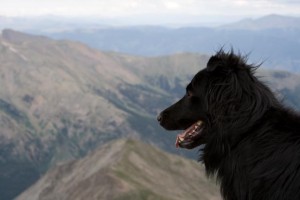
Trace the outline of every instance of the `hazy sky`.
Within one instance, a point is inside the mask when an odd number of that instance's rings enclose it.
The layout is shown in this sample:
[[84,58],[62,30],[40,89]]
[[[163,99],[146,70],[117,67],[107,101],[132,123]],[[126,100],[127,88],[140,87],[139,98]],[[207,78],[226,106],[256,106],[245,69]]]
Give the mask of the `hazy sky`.
[[79,16],[95,16],[112,18],[119,17],[125,17],[133,15],[162,16],[170,17],[171,16],[191,16],[214,17],[231,17],[235,16],[244,17],[253,17],[276,13],[277,14],[300,16],[300,0],[0,0],[0,16],[12,16],[35,15],[50,15]]

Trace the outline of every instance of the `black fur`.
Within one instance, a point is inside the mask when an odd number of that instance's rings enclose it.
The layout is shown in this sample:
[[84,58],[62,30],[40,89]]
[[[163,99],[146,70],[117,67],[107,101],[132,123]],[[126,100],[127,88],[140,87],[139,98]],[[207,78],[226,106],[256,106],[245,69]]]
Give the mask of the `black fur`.
[[159,117],[160,125],[169,130],[185,129],[200,119],[205,122],[204,130],[200,138],[196,138],[192,143],[186,145],[185,148],[193,148],[205,143],[201,159],[205,164],[208,175],[216,175],[220,183],[222,196],[226,200],[300,200],[300,115],[284,107],[267,86],[253,75],[257,67],[247,64],[245,58],[232,52],[226,53],[222,50],[210,58],[206,68],[197,73],[187,87],[187,93],[182,99],[162,112]]

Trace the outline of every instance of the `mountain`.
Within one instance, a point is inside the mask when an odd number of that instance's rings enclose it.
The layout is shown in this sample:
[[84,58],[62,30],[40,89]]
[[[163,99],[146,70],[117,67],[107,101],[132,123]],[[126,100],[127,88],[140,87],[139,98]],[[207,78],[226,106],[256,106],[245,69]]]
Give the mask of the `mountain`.
[[284,30],[291,29],[300,29],[300,17],[293,17],[273,14],[271,15],[263,16],[263,17],[256,19],[245,19],[235,23],[221,26],[222,28],[231,29],[240,29],[253,30],[274,29],[286,29]]
[[[181,69],[184,62],[194,64],[188,68],[196,72],[204,62],[201,56],[189,55],[179,55],[162,59],[145,59],[137,57],[101,52],[79,43],[67,41],[55,41],[42,36],[34,36],[10,30],[3,30],[0,39],[0,86],[0,121],[1,125],[0,138],[0,188],[1,198],[10,199],[34,182],[50,167],[59,162],[83,156],[98,146],[114,138],[125,137],[141,138],[169,151],[180,152],[174,146],[175,135],[165,134],[156,121],[156,115],[162,108],[174,101],[175,95],[167,92],[162,88],[170,89],[183,86],[188,78],[188,72]],[[175,80],[175,72],[167,68],[174,64],[174,69],[180,69],[183,74]],[[130,64],[131,62],[143,66],[148,73]],[[194,61],[186,61],[194,57]],[[155,72],[155,68],[160,70]],[[170,77],[166,78],[167,73]]]
[[242,51],[243,54],[250,54],[251,61],[255,63],[263,62],[265,67],[271,69],[290,70],[288,71],[299,72],[300,58],[298,53],[300,50],[300,18],[275,15],[270,15],[255,20],[249,19],[233,24],[214,28],[200,27],[191,27],[171,28],[156,26],[115,27],[87,29],[89,28],[79,28],[70,30],[55,32],[32,31],[32,33],[37,33],[46,35],[55,39],[68,39],[82,42],[96,49],[143,56],[159,56],[172,54],[182,52],[189,52],[211,54],[222,47],[231,48]]
[[207,179],[203,167],[197,162],[164,152],[150,145],[133,140],[118,140],[107,144],[94,152],[79,160],[72,161],[55,167],[48,172],[36,183],[26,191],[19,196],[16,200],[38,200],[55,199],[74,200],[87,199],[116,200],[129,199],[146,200],[150,199],[163,200],[179,200],[183,199],[188,200],[200,199],[205,200],[215,200],[220,199],[219,190],[217,185]]
[[46,35],[54,39],[62,39],[79,41],[99,50],[109,51],[142,56],[157,56],[168,55],[181,52],[187,52],[211,54],[222,47],[231,48],[242,51],[245,54],[251,54],[251,61],[257,63],[264,62],[264,67],[271,69],[288,70],[294,72],[299,72],[300,58],[298,53],[300,50],[300,18],[273,14],[253,19],[245,19],[231,24],[227,24],[217,27],[193,26],[182,26],[178,28],[170,28],[170,26],[121,26],[118,21],[111,19],[104,20],[77,18],[68,18],[51,16],[47,16],[36,18],[0,18],[0,29],[11,28],[37,35]]
[[[35,36],[11,30],[4,30],[0,37],[0,105],[0,122],[1,126],[0,137],[0,199],[12,199],[36,181],[50,168],[60,163],[82,157],[107,142],[117,138],[137,138],[167,151],[197,159],[198,151],[186,151],[176,149],[174,145],[176,134],[169,134],[158,125],[156,117],[159,112],[184,94],[185,87],[196,72],[205,66],[209,56],[201,54],[187,53],[180,53],[168,56],[150,57],[143,57],[96,50],[78,42],[63,40],[53,40],[43,36]],[[298,109],[300,108],[300,75],[282,71],[268,71],[260,70],[259,74],[280,96],[288,104]]]
[[[80,44],[64,42],[58,43],[43,37],[36,37],[12,31],[7,30],[2,32],[0,40],[1,61],[0,116],[1,130],[0,134],[1,140],[0,144],[1,154],[0,160],[1,166],[0,182],[1,198],[9,199],[23,190],[39,178],[50,166],[58,161],[80,156],[95,145],[117,135],[130,132],[135,135],[135,131],[128,131],[128,126],[124,121],[126,113],[116,107],[98,94],[97,91],[108,89],[115,86],[119,82],[111,82],[107,84],[101,84],[116,75],[109,67],[114,67],[122,76],[127,77],[127,83],[134,83],[137,79],[122,70],[119,65],[106,58],[104,54],[98,53]],[[112,132],[109,136],[105,133]]]
[[111,24],[116,23],[115,20],[109,19],[99,19],[91,17],[92,18],[86,17],[69,17],[59,16],[47,15],[37,16],[39,17],[30,16],[8,17],[0,16],[0,30],[8,29],[12,29],[22,31],[43,30],[49,32],[53,32],[71,30],[83,27],[91,29],[94,28],[98,28],[111,27]]

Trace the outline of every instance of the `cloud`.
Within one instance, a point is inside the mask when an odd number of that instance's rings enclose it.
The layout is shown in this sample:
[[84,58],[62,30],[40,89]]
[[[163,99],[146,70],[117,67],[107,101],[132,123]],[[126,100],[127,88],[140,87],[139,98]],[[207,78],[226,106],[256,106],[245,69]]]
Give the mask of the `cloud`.
[[1,3],[0,11],[0,15],[42,15],[42,14],[83,16],[94,15],[105,17],[119,17],[124,16],[149,14],[156,15],[196,15],[200,16],[205,15],[220,15],[218,16],[235,15],[252,16],[263,15],[272,13],[296,15],[300,15],[300,0],[208,0],[142,0],[109,0],[111,1],[103,0],[51,0],[9,0]]

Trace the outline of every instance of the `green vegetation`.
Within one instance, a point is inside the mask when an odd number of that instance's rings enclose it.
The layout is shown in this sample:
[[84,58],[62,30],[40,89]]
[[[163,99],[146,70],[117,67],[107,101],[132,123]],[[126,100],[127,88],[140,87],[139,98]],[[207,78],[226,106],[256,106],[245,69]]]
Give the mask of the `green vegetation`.
[[34,131],[34,129],[28,118],[24,112],[22,112],[14,106],[14,105],[7,102],[2,99],[0,99],[0,111],[4,112],[6,114],[16,121],[16,122],[20,124],[24,124],[30,131]]

